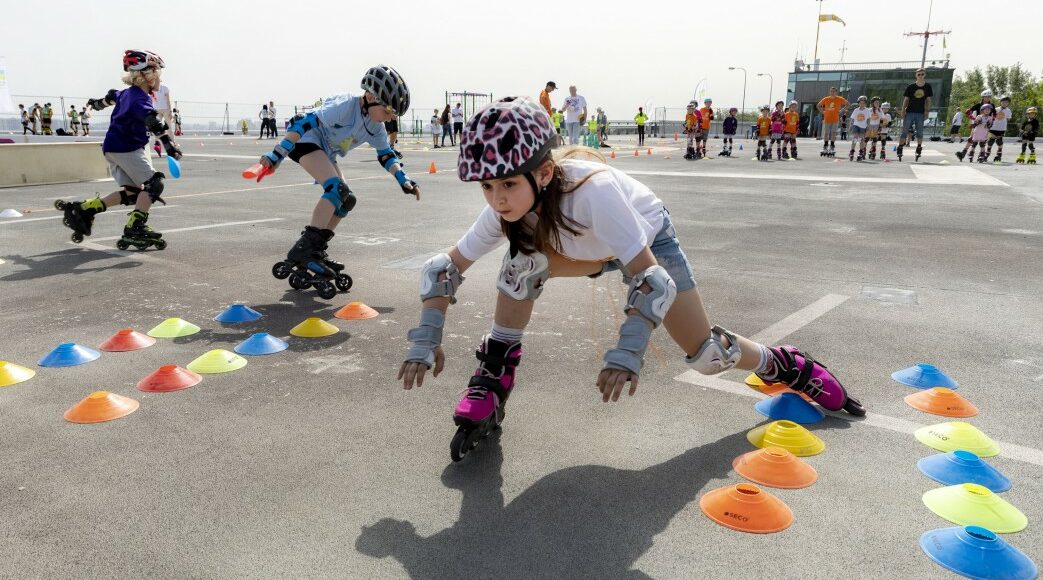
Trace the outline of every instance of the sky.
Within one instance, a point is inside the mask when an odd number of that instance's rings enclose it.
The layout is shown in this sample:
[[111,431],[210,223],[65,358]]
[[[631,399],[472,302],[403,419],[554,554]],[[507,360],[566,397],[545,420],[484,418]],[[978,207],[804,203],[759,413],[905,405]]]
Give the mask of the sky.
[[[590,107],[603,106],[612,119],[631,118],[638,106],[682,108],[700,85],[717,106],[739,106],[743,92],[743,73],[728,66],[746,67],[746,106],[753,107],[783,93],[796,56],[812,61],[819,4],[816,0],[735,1],[710,4],[670,0],[654,2],[507,2],[459,0],[440,2],[397,0],[393,2],[313,0],[305,3],[227,0],[146,2],[46,0],[4,2],[0,55],[6,58],[10,90],[13,94],[99,96],[120,83],[122,50],[141,47],[160,54],[168,64],[163,76],[176,100],[253,103],[311,103],[321,96],[358,91],[360,75],[370,66],[381,63],[396,67],[411,88],[413,108],[426,114],[444,103],[444,91],[492,92],[496,97],[523,94],[536,97],[548,79],[560,86],[551,96],[555,107],[565,98],[568,84],[576,84]],[[1039,78],[1043,72],[1043,50],[1026,41],[1040,38],[1043,2],[1008,3],[1006,9],[983,16],[980,1],[934,0],[930,30],[952,30],[945,49],[939,37],[928,50],[928,60],[949,54],[958,74],[974,66],[1022,64]],[[844,62],[920,60],[923,38],[906,38],[903,33],[926,29],[930,0],[823,1],[822,13],[839,15],[848,24],[822,23],[818,57],[823,61]]]

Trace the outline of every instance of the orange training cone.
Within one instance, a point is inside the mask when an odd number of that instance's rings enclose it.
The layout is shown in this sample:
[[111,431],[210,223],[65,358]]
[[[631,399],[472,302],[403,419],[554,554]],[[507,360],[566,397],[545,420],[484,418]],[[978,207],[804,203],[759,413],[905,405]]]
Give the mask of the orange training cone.
[[120,330],[100,345],[98,349],[108,352],[123,352],[136,350],[145,348],[156,343],[156,339],[136,331],[131,328],[125,328]]
[[151,392],[168,392],[185,389],[200,383],[203,379],[200,375],[192,371],[173,365],[164,365],[138,382],[137,387],[140,391]]
[[769,447],[744,454],[736,458],[733,462],[733,467],[739,475],[756,483],[774,488],[793,489],[808,487],[817,481],[817,473],[815,469],[788,451],[778,447]]
[[[784,383],[766,383],[759,378],[756,374],[752,373],[745,379],[745,384],[751,388],[766,395],[773,396],[786,392],[797,392],[792,390]],[[797,393],[808,402],[815,402],[811,397],[804,393]]]
[[675,142],[678,141],[678,134],[676,131],[674,135],[674,140]]
[[634,154],[635,157],[639,157],[639,152],[636,148]]
[[64,413],[65,420],[75,423],[95,423],[109,421],[126,416],[138,409],[139,401],[105,391],[95,391]]
[[700,500],[700,507],[704,514],[712,520],[724,526],[735,530],[752,533],[771,533],[781,531],[789,527],[795,519],[793,513],[783,501],[755,485],[743,483],[714,490],[704,495]]
[[960,418],[971,417],[978,414],[977,407],[951,389],[943,387],[935,387],[907,395],[904,400],[909,406],[927,413],[943,416]]
[[652,150],[653,149],[649,148],[647,150],[647,155],[651,156],[652,154]]
[[437,173],[437,169],[435,163],[432,161],[429,166],[428,171],[429,174],[433,174]]
[[355,320],[368,319],[377,317],[379,313],[377,311],[361,302],[356,301],[346,305],[334,313],[334,317],[347,320]]

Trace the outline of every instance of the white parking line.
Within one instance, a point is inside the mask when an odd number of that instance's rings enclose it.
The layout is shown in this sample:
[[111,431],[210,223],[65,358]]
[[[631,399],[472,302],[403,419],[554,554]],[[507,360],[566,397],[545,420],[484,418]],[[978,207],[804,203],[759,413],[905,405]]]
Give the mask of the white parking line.
[[[845,301],[849,297],[830,294],[754,335],[750,339],[765,342],[777,342],[787,335],[798,330]],[[760,399],[767,396],[742,383],[713,376],[703,375],[693,370],[689,370],[675,377],[676,380],[741,396]],[[863,418],[854,417],[846,413],[824,411],[831,416],[857,424],[862,424],[906,434],[910,434],[927,425],[889,416],[870,412]],[[1043,451],[1003,441],[995,441],[1002,448],[1001,455],[1016,460],[1043,466]]]
[[[285,218],[268,218],[266,219],[230,222],[226,222],[181,228],[169,229],[162,232],[164,236],[168,234],[181,232],[232,226],[280,221]],[[111,237],[92,238],[92,242],[119,240],[123,236],[109,236]]]

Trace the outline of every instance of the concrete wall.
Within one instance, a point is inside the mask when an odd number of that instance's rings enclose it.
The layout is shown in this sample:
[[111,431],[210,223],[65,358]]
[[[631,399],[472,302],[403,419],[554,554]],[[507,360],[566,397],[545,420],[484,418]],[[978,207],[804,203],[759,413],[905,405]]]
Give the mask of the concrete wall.
[[84,143],[52,143],[0,144],[0,187],[62,183],[85,181],[110,177],[108,165],[102,154],[100,143],[82,142]]

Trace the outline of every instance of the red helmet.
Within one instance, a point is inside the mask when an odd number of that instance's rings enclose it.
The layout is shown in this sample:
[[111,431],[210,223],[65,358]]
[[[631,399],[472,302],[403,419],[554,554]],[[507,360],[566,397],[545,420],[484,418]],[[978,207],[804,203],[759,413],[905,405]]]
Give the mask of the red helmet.
[[125,50],[123,61],[123,67],[124,71],[139,71],[165,67],[163,59],[158,55],[148,51],[132,49]]

